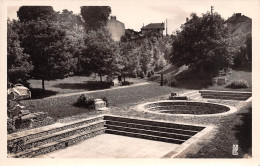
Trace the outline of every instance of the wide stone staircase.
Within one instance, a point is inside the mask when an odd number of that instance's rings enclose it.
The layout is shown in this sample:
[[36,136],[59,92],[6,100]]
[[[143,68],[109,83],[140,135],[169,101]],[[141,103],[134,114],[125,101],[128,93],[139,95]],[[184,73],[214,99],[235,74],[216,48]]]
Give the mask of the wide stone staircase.
[[105,122],[102,115],[97,117],[90,118],[69,123],[56,123],[56,124],[34,129],[21,132],[15,133],[8,135],[7,141],[7,145],[8,157],[19,158],[28,158],[33,157],[51,152],[56,150],[65,148],[66,147],[77,143],[105,132],[105,128],[104,126]]
[[106,121],[105,127],[106,127],[105,133],[121,135],[126,136],[146,139],[166,142],[178,144],[181,144],[199,132],[205,128],[205,127],[189,125],[178,124],[165,122],[148,120],[132,118],[119,117],[115,116],[105,116],[104,118]]
[[101,115],[94,117],[67,123],[57,123],[47,126],[10,134],[7,137],[7,149],[9,158],[30,158],[46,154],[78,143],[101,134],[106,133],[139,138],[167,142],[177,144],[182,144],[205,128],[201,126],[173,123],[161,121],[156,121],[137,118],[129,118],[112,115]]
[[203,90],[199,91],[199,92],[203,98],[215,99],[230,100],[237,100],[244,101],[248,99],[252,96],[252,93],[250,92],[246,92],[230,91],[222,91],[206,90]]

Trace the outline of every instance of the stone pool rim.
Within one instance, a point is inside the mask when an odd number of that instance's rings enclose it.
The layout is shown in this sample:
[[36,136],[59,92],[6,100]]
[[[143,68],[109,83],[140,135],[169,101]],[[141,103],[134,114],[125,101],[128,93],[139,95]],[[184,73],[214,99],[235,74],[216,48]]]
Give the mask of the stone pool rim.
[[[187,116],[200,117],[204,117],[221,116],[225,116],[236,112],[237,110],[238,109],[233,106],[232,106],[224,104],[216,103],[212,102],[198,101],[194,101],[176,100],[157,100],[159,101],[148,102],[140,104],[136,106],[136,110],[142,112],[146,112],[154,114],[162,115],[177,116]],[[164,113],[160,112],[151,111],[147,108],[144,107],[150,104],[161,103],[163,103],[164,102],[179,102],[200,103],[205,103],[227,107],[229,108],[229,111],[223,112],[222,113],[210,114],[177,114]]]

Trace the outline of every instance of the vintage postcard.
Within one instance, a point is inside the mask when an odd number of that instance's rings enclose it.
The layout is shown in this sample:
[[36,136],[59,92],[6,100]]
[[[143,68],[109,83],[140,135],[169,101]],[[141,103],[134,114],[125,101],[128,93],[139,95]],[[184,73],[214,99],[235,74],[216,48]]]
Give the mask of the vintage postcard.
[[1,83],[1,146],[0,165],[29,165],[40,164],[81,165],[85,164],[128,165],[165,165],[180,164],[189,165],[194,164],[214,165],[219,164],[260,166],[258,139],[259,135],[258,90],[259,51],[260,5],[258,0],[246,1],[242,0],[234,1],[187,0],[119,1],[115,0],[101,1],[76,0],[64,1],[55,0],[53,1],[1,1]]

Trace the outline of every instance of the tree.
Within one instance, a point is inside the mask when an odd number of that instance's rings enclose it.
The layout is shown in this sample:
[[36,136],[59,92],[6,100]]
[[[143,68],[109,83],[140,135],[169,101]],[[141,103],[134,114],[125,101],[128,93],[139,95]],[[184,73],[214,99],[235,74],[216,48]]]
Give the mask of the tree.
[[124,42],[126,43],[121,43],[120,47],[120,51],[117,57],[118,59],[117,64],[117,68],[118,70],[122,75],[124,79],[124,83],[125,82],[125,78],[127,74],[133,74],[133,72],[137,70],[138,66],[139,66],[138,55],[133,45],[129,42]]
[[50,16],[50,15],[54,13],[53,7],[51,6],[21,6],[17,12],[17,15],[20,21],[23,22],[35,20],[38,18],[43,19]]
[[72,66],[76,66],[76,62],[71,53],[64,50],[65,43],[63,42],[66,35],[66,31],[60,27],[59,23],[50,19],[46,18],[47,19],[41,19],[39,18],[36,20],[27,21],[22,24],[23,28],[21,30],[21,44],[24,48],[24,52],[30,55],[30,59],[34,67],[34,68],[31,74],[34,78],[38,78],[42,80],[42,87],[43,91],[45,90],[44,83],[45,80],[49,80],[53,79],[62,78],[66,76],[71,70]]
[[235,52],[239,50],[238,45],[234,45],[238,42],[234,42],[235,39],[228,36],[228,30],[223,26],[224,19],[220,15],[216,13],[212,14],[208,12],[208,13],[202,15],[202,17],[198,17],[195,13],[191,14],[191,19],[181,26],[181,30],[176,32],[176,35],[173,36],[172,53],[171,51],[170,59],[171,63],[177,66],[188,65],[193,68],[197,71],[202,71],[199,73],[205,73],[211,75],[217,74],[217,71],[231,66],[233,61],[233,56]]
[[85,41],[85,47],[82,48],[80,57],[80,61],[81,67],[86,74],[94,73],[99,75],[100,76],[100,80],[102,83],[102,76],[111,74],[116,69],[115,62],[115,58],[114,49],[116,49],[115,43],[113,41],[110,34],[106,28],[101,28],[96,31],[90,31],[86,34]]
[[82,6],[81,9],[81,15],[83,19],[85,22],[85,27],[87,31],[94,30],[96,30],[102,27],[106,26],[106,24],[108,20],[108,18],[111,12],[111,8],[108,6]]
[[148,39],[145,39],[140,47],[139,46],[138,52],[139,56],[140,66],[145,75],[147,74],[148,69],[148,65],[150,64],[152,56],[151,52],[152,48],[152,46]]
[[17,82],[19,80],[23,81],[27,81],[29,78],[29,73],[32,71],[33,67],[32,63],[29,60],[29,55],[25,53],[24,54],[24,50],[20,45],[20,43],[18,34],[19,24],[18,22],[13,20],[13,21],[8,20],[7,23],[7,58],[8,76],[8,80],[13,83]]

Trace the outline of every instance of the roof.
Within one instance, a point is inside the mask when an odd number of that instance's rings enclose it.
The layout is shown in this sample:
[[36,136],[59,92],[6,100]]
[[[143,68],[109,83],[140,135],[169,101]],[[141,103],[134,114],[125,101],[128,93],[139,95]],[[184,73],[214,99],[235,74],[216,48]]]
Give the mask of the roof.
[[146,26],[141,28],[142,30],[149,29],[164,29],[164,23],[151,23],[147,25]]
[[246,16],[240,14],[242,13],[237,13],[235,14],[226,20],[225,22],[245,22],[250,20],[252,19]]

